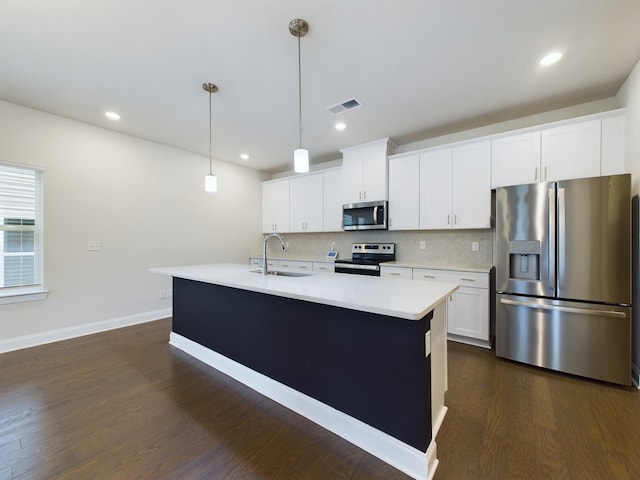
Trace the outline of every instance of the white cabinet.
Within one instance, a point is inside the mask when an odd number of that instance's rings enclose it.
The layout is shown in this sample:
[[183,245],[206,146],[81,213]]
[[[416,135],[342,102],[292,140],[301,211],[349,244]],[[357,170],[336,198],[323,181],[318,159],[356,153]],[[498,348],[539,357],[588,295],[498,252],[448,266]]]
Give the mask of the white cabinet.
[[629,173],[625,161],[625,113],[615,112],[604,115],[592,116],[587,119],[564,122],[557,126],[541,126],[539,130],[492,139],[492,170],[492,188],[512,185]]
[[443,149],[427,152],[420,155],[420,174],[419,179],[421,196],[420,201],[420,229],[452,229],[451,215],[452,183],[452,148]]
[[420,155],[420,229],[447,229],[490,228],[491,204],[490,141],[483,141],[466,145],[427,152]]
[[449,297],[448,306],[448,332],[451,340],[454,340],[490,348],[490,329],[489,320],[490,316],[489,287],[489,274],[485,273],[414,268],[413,273],[413,280],[438,281],[460,284],[460,288],[455,293]]
[[290,232],[319,232],[323,231],[323,174],[312,174],[310,175],[301,176],[291,178],[289,182],[289,192]]
[[491,188],[495,187],[533,183],[540,181],[541,141],[541,132],[532,132],[494,139],[491,143],[491,167],[492,177]]
[[342,231],[342,226],[343,186],[343,176],[342,169],[338,168],[323,173],[323,231],[330,232]]
[[614,175],[628,173],[632,171],[626,167],[625,156],[625,115],[618,115],[611,117],[603,118],[601,126],[601,176]]
[[395,158],[389,161],[389,230],[415,230],[419,229],[420,212],[420,180],[419,176],[420,166],[420,155],[411,155],[411,156]]
[[354,203],[388,199],[388,166],[387,155],[390,149],[394,148],[390,139],[386,138],[358,146],[341,149],[343,156],[343,203]]
[[489,228],[491,224],[491,206],[490,141],[483,141],[454,148],[452,162],[453,188],[452,205],[453,223],[452,227],[461,229],[476,228]]
[[412,272],[414,270],[410,267],[402,267],[388,266],[380,265],[380,271],[381,277],[395,278],[413,279]]
[[313,271],[318,272],[334,272],[335,270],[335,266],[333,262],[315,262],[314,260],[313,265]]
[[596,119],[542,130],[541,137],[541,181],[560,180],[575,178],[595,177],[600,175],[601,137],[601,119]]
[[307,271],[313,271],[313,262],[309,261],[289,260],[278,260],[278,268],[282,268]]
[[285,180],[276,180],[262,183],[262,233],[268,233],[277,231],[280,232],[289,232],[289,179]]

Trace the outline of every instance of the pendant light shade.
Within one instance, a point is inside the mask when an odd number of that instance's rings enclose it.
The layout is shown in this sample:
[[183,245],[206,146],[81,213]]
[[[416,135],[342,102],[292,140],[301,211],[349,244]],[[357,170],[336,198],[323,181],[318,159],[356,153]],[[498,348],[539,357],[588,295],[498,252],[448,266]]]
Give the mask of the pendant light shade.
[[205,91],[209,93],[209,168],[209,174],[205,176],[205,192],[217,192],[217,176],[212,173],[212,121],[211,94],[217,92],[218,88],[215,84],[211,83],[203,83],[202,87]]
[[309,152],[302,147],[302,88],[301,65],[301,58],[300,39],[308,33],[309,26],[307,22],[301,19],[294,19],[289,24],[289,32],[298,39],[298,81],[299,93],[298,97],[299,109],[299,148],[294,151],[294,171],[297,173],[304,173],[309,171]]
[[294,151],[294,171],[297,173],[304,173],[309,171],[309,152],[305,149],[299,148]]
[[205,176],[205,191],[210,192],[217,192],[217,176],[212,174],[209,174]]

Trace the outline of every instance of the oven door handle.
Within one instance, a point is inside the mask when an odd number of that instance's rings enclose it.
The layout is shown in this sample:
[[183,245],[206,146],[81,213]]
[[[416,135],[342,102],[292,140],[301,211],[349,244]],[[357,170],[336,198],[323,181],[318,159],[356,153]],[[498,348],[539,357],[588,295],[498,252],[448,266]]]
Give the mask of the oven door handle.
[[335,268],[351,269],[364,270],[369,270],[376,271],[380,269],[379,265],[375,265],[353,264],[342,264],[338,262],[335,263]]

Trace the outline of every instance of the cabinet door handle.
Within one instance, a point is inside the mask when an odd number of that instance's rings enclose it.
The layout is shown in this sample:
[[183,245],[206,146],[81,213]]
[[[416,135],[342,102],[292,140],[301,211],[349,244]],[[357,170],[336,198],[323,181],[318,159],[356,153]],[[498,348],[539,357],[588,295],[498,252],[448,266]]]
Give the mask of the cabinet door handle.
[[534,182],[538,182],[538,168],[537,166],[535,167]]
[[545,166],[544,175],[544,179],[546,182],[547,178],[547,166]]
[[308,267],[304,265],[300,265],[299,268],[304,269],[305,269]]
[[366,191],[363,191],[363,199],[367,200],[366,199]]
[[448,214],[447,217],[447,223],[449,226],[450,222],[450,214]]
[[457,215],[458,214],[454,215],[454,224],[457,224]]
[[436,277],[432,275],[423,275],[424,278],[435,279]]
[[390,275],[395,276],[400,276],[400,273],[394,272],[390,272]]
[[476,279],[466,278],[461,278],[461,281],[474,282],[475,280]]

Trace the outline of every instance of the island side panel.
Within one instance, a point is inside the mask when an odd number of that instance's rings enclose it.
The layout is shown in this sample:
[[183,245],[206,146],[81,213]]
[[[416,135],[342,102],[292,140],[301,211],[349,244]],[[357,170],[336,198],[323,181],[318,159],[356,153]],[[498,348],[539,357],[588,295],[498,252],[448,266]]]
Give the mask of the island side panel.
[[231,359],[354,417],[424,452],[431,441],[431,391],[430,358],[425,356],[425,334],[429,329],[432,313],[417,321],[408,320],[178,278],[174,278],[173,331]]

